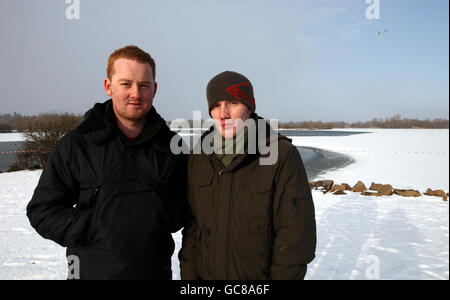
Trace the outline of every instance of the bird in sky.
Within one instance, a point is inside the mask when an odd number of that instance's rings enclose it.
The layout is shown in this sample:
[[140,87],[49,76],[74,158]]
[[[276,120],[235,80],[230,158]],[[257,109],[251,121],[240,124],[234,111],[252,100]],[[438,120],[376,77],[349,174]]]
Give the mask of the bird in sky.
[[380,32],[381,31],[377,31],[377,32],[380,38],[381,37],[382,37],[383,34],[387,32],[386,28],[385,30]]

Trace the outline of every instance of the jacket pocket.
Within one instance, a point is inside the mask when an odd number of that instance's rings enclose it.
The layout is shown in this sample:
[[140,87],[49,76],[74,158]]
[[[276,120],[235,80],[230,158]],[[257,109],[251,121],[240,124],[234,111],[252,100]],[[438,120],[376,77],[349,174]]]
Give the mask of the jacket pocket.
[[86,240],[87,244],[91,244],[93,240],[94,236],[96,215],[98,209],[97,200],[99,190],[99,186],[95,185],[81,185],[80,188],[80,193],[77,202],[76,207],[80,209],[87,209],[91,210],[91,214],[86,224],[87,228],[85,232],[86,232]]
[[245,279],[256,280],[265,280],[270,278],[270,268],[273,243],[273,232],[272,225],[268,222],[264,224],[261,222],[257,227],[259,229],[245,236],[244,244],[245,258],[243,262],[245,272],[244,277]]
[[76,206],[80,208],[91,208],[96,206],[96,202],[99,190],[99,186],[95,185],[89,185],[83,186],[84,185],[80,186],[80,192]]
[[286,197],[284,200],[286,204],[285,205],[287,213],[287,221],[290,223],[294,223],[298,221],[301,217],[301,215],[302,197],[298,194],[294,195],[286,195]]
[[[113,250],[124,255],[131,253],[139,253],[147,251],[144,257],[164,257],[157,254],[166,255],[167,249],[169,248],[167,239],[170,238],[170,220],[168,212],[161,198],[152,190],[143,190],[113,194],[101,199],[96,206],[93,214],[90,241],[97,247]],[[159,247],[150,246],[155,244]]]
[[213,277],[212,259],[211,234],[211,230],[202,228],[198,233],[197,244],[197,251],[196,266],[202,278],[209,279]]
[[192,183],[193,201],[195,202],[196,212],[193,212],[198,216],[198,221],[202,227],[204,226],[205,218],[216,208],[215,202],[213,196],[212,185],[214,174],[199,174],[194,178],[192,179]]
[[234,197],[238,197],[235,202],[238,208],[239,213],[247,215],[270,217],[272,215],[273,195],[273,178],[267,174],[258,174],[253,177],[255,178],[250,178],[242,184],[240,188],[241,192]]
[[206,266],[207,272],[209,276],[212,276],[211,261],[211,232],[208,228],[206,231],[206,238],[205,242],[206,252]]

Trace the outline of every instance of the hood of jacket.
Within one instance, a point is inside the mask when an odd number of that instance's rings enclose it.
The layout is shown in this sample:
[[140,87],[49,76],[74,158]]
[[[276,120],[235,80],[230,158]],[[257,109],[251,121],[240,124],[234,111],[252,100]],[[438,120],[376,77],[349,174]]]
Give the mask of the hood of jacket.
[[[96,144],[102,144],[113,138],[120,136],[123,143],[130,143],[123,132],[119,128],[117,125],[116,118],[113,108],[111,98],[105,102],[101,103],[97,103],[89,110],[84,114],[84,120],[76,129],[79,133],[92,142]],[[159,115],[153,106],[147,115],[145,124],[142,132],[136,139],[134,143],[137,145],[152,140],[153,145],[163,151],[169,151],[168,146],[170,143],[170,139],[175,133],[167,134],[171,132],[163,118]]]
[[[293,141],[287,137],[276,132],[265,119],[259,116],[255,113],[252,113],[251,117],[256,123],[256,127],[257,131],[256,135],[258,140],[257,145],[257,153],[260,154],[260,145],[268,145],[272,142],[276,141],[285,140],[286,140],[290,142]],[[266,128],[265,133],[266,133],[264,137],[259,137],[258,126],[258,122],[261,122],[259,121],[264,121]],[[215,126],[211,126],[205,133],[203,133],[199,141],[203,142],[206,136],[212,134],[215,129]],[[201,143],[198,143],[197,145],[198,147]],[[203,151],[202,154],[204,154]]]

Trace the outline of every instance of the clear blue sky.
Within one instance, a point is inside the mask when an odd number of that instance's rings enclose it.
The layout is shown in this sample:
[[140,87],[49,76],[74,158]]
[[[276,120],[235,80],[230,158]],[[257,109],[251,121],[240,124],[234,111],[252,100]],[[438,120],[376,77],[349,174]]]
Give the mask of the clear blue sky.
[[[207,0],[88,0],[80,0],[80,20],[66,20],[66,4],[64,0],[1,0],[0,5],[0,83],[0,113],[36,114],[42,112],[64,112],[83,113],[96,102],[102,102],[108,98],[103,89],[107,56],[116,49],[127,44],[135,44],[149,52],[156,59],[159,88],[154,105],[167,120],[178,118],[192,118],[192,110],[201,110],[204,118],[208,117],[205,93],[206,84],[215,75],[225,70],[235,70],[245,75],[253,82],[258,113],[264,117],[283,120],[363,121],[397,115],[415,118],[449,118],[449,0],[380,0],[380,20],[367,20],[365,0],[233,0],[229,1]],[[377,33],[385,29],[386,33],[380,38]]]

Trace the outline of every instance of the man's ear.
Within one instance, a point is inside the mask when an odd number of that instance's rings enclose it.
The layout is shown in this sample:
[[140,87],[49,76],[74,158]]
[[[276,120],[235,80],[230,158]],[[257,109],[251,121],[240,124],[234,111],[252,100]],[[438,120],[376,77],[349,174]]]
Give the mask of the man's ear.
[[112,95],[111,90],[111,82],[109,78],[105,78],[104,81],[104,87],[106,92],[108,96],[111,96]]
[[153,98],[156,94],[158,85],[157,86],[157,82],[154,82],[154,93]]

